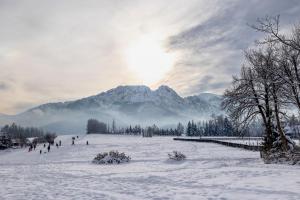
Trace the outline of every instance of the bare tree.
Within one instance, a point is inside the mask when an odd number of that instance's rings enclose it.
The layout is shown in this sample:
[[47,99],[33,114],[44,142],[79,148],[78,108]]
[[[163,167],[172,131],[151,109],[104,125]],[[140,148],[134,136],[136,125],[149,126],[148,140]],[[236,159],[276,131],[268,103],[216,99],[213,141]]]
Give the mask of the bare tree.
[[294,27],[290,35],[280,33],[280,16],[278,15],[272,17],[268,16],[264,17],[266,18],[261,18],[257,19],[257,24],[255,25],[251,25],[252,28],[260,32],[266,33],[268,35],[267,36],[264,41],[258,42],[261,43],[280,43],[290,47],[294,49],[295,50],[300,51],[300,25],[294,25]]
[[268,98],[265,98],[265,96],[269,97],[268,88],[266,95],[261,85],[259,85],[256,79],[257,76],[255,71],[249,67],[243,66],[241,70],[240,77],[233,77],[233,81],[232,88],[226,90],[224,94],[224,99],[222,105],[225,110],[227,110],[230,116],[236,123],[238,125],[244,128],[252,121],[257,118],[261,118],[265,128],[266,138],[266,143],[268,146],[270,149],[273,141],[271,141],[272,135],[271,110],[269,104],[270,104]]
[[[275,116],[276,123],[278,131],[281,137],[281,141],[284,148],[287,148],[287,141],[283,129],[281,125],[281,119],[284,115],[281,108],[289,104],[294,104],[297,108],[300,113],[300,74],[299,70],[300,62],[300,24],[295,24],[292,29],[293,30],[283,33],[280,29],[280,15],[273,17],[268,16],[264,18],[258,19],[256,25],[252,25],[251,27],[259,32],[266,33],[266,36],[264,40],[257,42],[265,48],[265,45],[270,46],[276,47],[276,54],[273,53],[272,59],[270,60],[273,66],[275,66],[274,70],[272,70],[272,85],[271,90]],[[265,67],[269,67],[266,64]]]
[[274,114],[276,123],[276,127],[279,134],[280,135],[281,143],[283,150],[288,150],[287,143],[287,141],[282,124],[282,120],[284,119],[285,115],[283,111],[284,107],[286,106],[286,102],[283,94],[285,93],[285,83],[283,79],[279,76],[278,77],[278,73],[280,70],[280,64],[279,66],[277,60],[278,55],[272,45],[269,45],[265,50],[265,51],[260,54],[263,57],[264,63],[261,67],[265,70],[265,72],[267,75],[267,79],[270,84],[270,87],[271,99],[274,109]]
[[285,98],[286,103],[289,103],[295,105],[299,110],[300,112],[300,68],[299,70],[300,64],[300,51],[296,51],[290,47],[285,45],[281,45],[278,49],[278,57],[277,61],[279,66],[276,72],[278,77],[282,80],[282,84],[284,85],[284,90],[283,95]]
[[225,92],[225,98],[222,106],[230,113],[230,116],[244,126],[256,118],[261,118],[264,124],[266,137],[265,138],[265,145],[267,149],[271,148],[276,136],[277,131],[279,133],[283,150],[287,150],[287,143],[282,124],[282,120],[284,113],[282,110],[285,102],[282,97],[282,94],[284,90],[282,81],[276,72],[278,68],[278,65],[276,61],[277,55],[274,48],[270,46],[264,49],[252,50],[247,51],[245,55],[247,63],[247,65],[242,68],[240,78],[234,76],[233,87]]
[[280,19],[279,15],[274,17],[267,17],[257,20],[257,25],[251,25],[252,28],[256,30],[267,34],[267,37],[263,41],[259,42],[260,44],[277,45],[277,50],[279,55],[277,60],[279,67],[276,72],[282,81],[285,88],[283,95],[284,95],[286,103],[292,103],[300,110],[300,68],[300,24],[295,25],[290,33],[280,33]]
[[114,119],[113,118],[112,125],[112,126],[111,130],[112,128],[111,132],[113,133],[116,133],[117,132],[116,127],[116,123]]

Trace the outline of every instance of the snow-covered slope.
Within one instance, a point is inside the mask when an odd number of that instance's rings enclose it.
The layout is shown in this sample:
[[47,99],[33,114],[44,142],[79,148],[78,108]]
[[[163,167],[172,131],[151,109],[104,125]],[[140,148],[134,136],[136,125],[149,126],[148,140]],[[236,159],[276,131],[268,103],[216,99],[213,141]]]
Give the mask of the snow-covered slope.
[[[300,185],[299,166],[269,164],[265,165],[259,157],[259,152],[255,152],[208,143],[194,143],[178,141],[173,141],[171,137],[160,137],[146,138],[131,136],[94,135],[81,136],[75,140],[75,145],[71,145],[73,135],[59,136],[56,141],[62,140],[62,146],[58,148],[53,146],[48,154],[43,145],[38,145],[36,151],[28,152],[28,148],[5,151],[0,151],[0,199],[7,200],[41,199],[82,200],[91,199],[104,200],[118,199],[127,200],[151,200],[155,199],[198,200],[210,199],[247,200],[259,199],[268,200],[298,200],[300,196]],[[132,158],[131,162],[118,165],[96,165],[91,163],[92,159],[99,153],[111,150],[116,150],[124,152]],[[168,154],[174,150],[180,151],[188,158],[181,162],[168,161]],[[38,154],[41,148],[42,155]],[[89,145],[85,145],[88,139]]]
[[114,118],[120,126],[124,125],[135,124],[149,125],[156,124],[166,126],[174,125],[180,121],[183,122],[190,120],[198,120],[207,118],[214,114],[219,114],[223,112],[220,109],[220,103],[223,97],[213,94],[205,93],[195,96],[186,97],[184,98],[178,95],[174,90],[167,86],[161,86],[155,90],[151,90],[148,86],[120,86],[97,95],[73,101],[53,103],[44,104],[12,117],[8,120],[0,120],[0,122],[14,121],[22,125],[31,126],[39,126],[47,129],[53,131],[65,133],[84,132],[86,123],[89,118],[95,118],[107,122],[111,122]]
[[185,98],[189,105],[191,107],[197,112],[201,112],[208,117],[209,116],[212,114],[219,114],[224,112],[222,111],[221,110],[220,105],[222,100],[222,96],[214,94],[208,93],[201,93],[201,94],[194,96],[190,96]]

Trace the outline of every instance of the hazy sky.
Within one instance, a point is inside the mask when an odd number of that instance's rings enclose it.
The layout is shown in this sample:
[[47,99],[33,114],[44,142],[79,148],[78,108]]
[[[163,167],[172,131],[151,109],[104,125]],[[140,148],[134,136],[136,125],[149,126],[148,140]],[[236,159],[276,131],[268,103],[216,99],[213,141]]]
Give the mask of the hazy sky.
[[30,1],[0,0],[0,112],[14,114],[39,104],[49,102],[69,100],[96,94],[119,85],[145,84],[153,88],[163,84],[170,86],[183,96],[205,92],[212,92],[221,94],[231,81],[232,74],[237,74],[243,60],[243,51],[262,35],[250,29],[246,23],[253,24],[258,17],[281,14],[282,28],[288,27],[294,23],[300,22],[300,0],[164,0],[139,1],[133,0],[112,0],[82,1],[52,0],[44,1],[38,0]]

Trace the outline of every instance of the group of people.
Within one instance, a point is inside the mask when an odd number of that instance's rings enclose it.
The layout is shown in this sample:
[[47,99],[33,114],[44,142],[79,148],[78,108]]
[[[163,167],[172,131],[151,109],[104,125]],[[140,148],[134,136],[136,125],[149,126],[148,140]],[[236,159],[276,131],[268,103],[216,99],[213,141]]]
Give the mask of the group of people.
[[[75,145],[75,139],[77,138],[78,140],[79,136],[76,136],[76,138],[74,137],[72,137],[72,145]],[[89,145],[88,139],[86,142],[86,145]]]
[[[75,145],[75,139],[77,138],[78,140],[79,136],[76,136],[76,138],[74,137],[72,137],[72,145]],[[89,145],[89,143],[90,142],[86,141],[86,145]]]
[[[30,144],[29,148],[29,152],[31,152],[31,151],[36,149],[37,145],[36,143],[31,143],[33,144]],[[62,145],[62,143],[60,139],[58,143],[56,142],[55,144],[58,149],[60,145],[61,147]],[[51,145],[49,142],[47,148],[48,153],[49,153],[51,149]],[[75,145],[75,137],[72,137],[72,145]],[[42,154],[43,150],[41,148],[40,150],[40,154]],[[86,141],[86,145],[89,145],[89,143],[90,142]],[[46,148],[46,143],[44,143],[43,147]],[[79,136],[76,137],[79,138]]]
[[59,143],[56,143],[56,147],[59,148],[60,145],[61,147],[61,141],[60,139]]
[[[49,142],[47,148],[48,153],[49,153],[51,149],[51,145]],[[57,149],[60,145],[61,147],[61,141],[58,142],[60,143],[56,143],[56,144]],[[41,155],[43,151],[41,150],[43,149],[40,149],[40,153]],[[43,147],[44,145],[44,148],[46,148],[46,144],[44,143]],[[46,152],[45,151],[45,153],[46,153]]]
[[[36,149],[37,145],[36,143],[31,143],[33,144],[30,144],[29,148],[29,152]],[[49,153],[51,149],[51,145],[49,142],[47,147],[46,147],[46,143],[45,142],[43,145],[44,148],[47,148],[48,153]],[[56,144],[57,149],[62,144],[60,140],[58,144],[57,142]],[[43,150],[41,149],[39,150],[40,154],[42,154]]]
[[[51,148],[50,146],[50,143],[48,143],[48,147],[47,148],[49,154]],[[40,154],[42,154],[42,148],[40,151]],[[46,144],[44,144],[44,148],[46,148]]]
[[37,144],[35,143],[31,143],[33,144],[30,144],[29,148],[29,152],[31,152],[31,151],[36,149]]

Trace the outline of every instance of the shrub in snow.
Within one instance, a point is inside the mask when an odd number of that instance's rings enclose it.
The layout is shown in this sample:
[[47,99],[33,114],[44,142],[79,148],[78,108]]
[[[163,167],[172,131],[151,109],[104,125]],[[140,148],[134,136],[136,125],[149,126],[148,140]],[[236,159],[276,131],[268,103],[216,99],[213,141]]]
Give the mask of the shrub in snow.
[[96,164],[118,164],[126,162],[128,162],[132,159],[130,157],[125,155],[125,153],[120,153],[117,151],[111,151],[109,152],[99,153],[93,160],[92,162]]
[[[293,151],[293,150],[296,145],[296,143],[287,135],[285,135],[285,139],[286,138],[288,151]],[[273,149],[277,149],[275,150],[280,151],[283,147],[282,148],[283,144],[281,137],[277,137],[277,138],[273,143]]]
[[288,136],[286,136],[287,144],[287,150],[284,150],[282,147],[282,142],[279,136],[273,143],[273,147],[269,150],[268,151],[264,150],[261,151],[261,156],[266,164],[276,163],[293,164],[300,164],[300,148],[296,146],[295,142]]
[[185,160],[186,158],[186,156],[180,152],[178,151],[173,151],[172,153],[168,154],[169,158],[169,159],[179,161]]
[[261,152],[261,156],[266,164],[289,164],[293,165],[297,164],[300,165],[300,152],[291,152],[275,151],[271,151],[269,152]]

